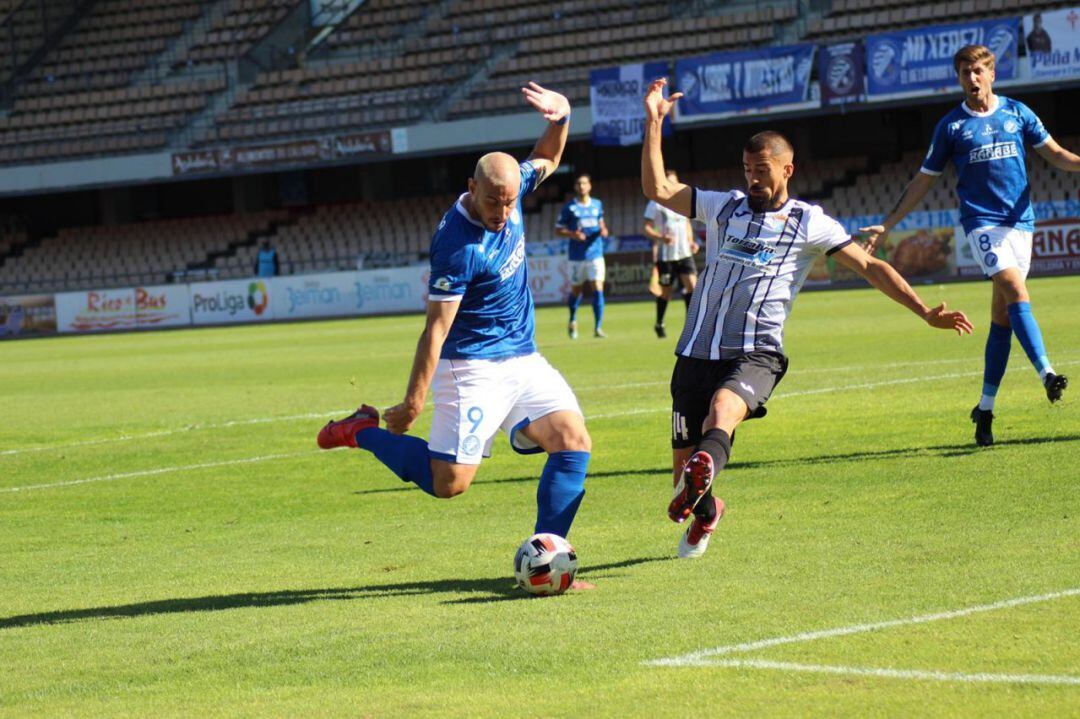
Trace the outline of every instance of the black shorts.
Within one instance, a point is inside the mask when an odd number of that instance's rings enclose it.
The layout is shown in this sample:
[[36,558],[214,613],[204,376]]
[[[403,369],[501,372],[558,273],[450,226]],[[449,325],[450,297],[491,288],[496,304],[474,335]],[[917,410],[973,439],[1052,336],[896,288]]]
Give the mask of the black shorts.
[[760,418],[766,415],[766,402],[787,371],[788,359],[782,353],[766,351],[754,351],[729,360],[705,360],[681,356],[677,358],[670,385],[672,400],[672,447],[676,449],[696,446],[702,435],[702,426],[709,413],[713,396],[721,387],[731,390],[746,402],[750,413],[748,418]]
[[668,261],[656,261],[656,267],[658,271],[660,285],[666,287],[672,286],[677,278],[683,275],[697,275],[697,271],[695,262],[692,256],[683,259]]

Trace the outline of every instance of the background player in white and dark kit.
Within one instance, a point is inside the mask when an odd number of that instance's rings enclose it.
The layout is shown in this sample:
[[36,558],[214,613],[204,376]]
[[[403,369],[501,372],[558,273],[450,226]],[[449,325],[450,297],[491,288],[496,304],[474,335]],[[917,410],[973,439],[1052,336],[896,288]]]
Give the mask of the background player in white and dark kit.
[[[467,190],[442,218],[431,242],[431,268],[426,325],[418,343],[404,401],[385,412],[386,430],[379,428],[379,411],[366,405],[344,420],[329,423],[319,434],[318,444],[325,449],[346,446],[367,449],[399,477],[435,497],[450,498],[468,489],[499,428],[508,433],[512,448],[522,453],[546,451],[549,455],[538,484],[536,531],[566,536],[582,499],[591,443],[578,402],[563,377],[537,352],[534,336],[534,302],[529,287],[521,200],[558,167],[567,139],[570,107],[565,97],[532,83],[523,90],[526,99],[550,122],[528,159],[520,164],[506,153],[490,153],[480,158]],[[405,435],[421,413],[430,386],[433,395],[434,413],[429,441]]]
[[608,234],[601,201],[591,196],[591,177],[583,173],[575,179],[575,197],[564,205],[556,222],[556,233],[560,236],[569,238],[568,255],[571,277],[571,291],[568,299],[569,315],[568,332],[571,339],[577,339],[577,310],[586,286],[591,291],[594,320],[594,337],[601,338],[606,336],[602,328],[605,301],[603,288],[606,274],[604,255],[604,244]]
[[712,496],[713,479],[729,460],[733,431],[744,420],[765,415],[765,403],[787,370],[782,331],[793,301],[817,257],[826,253],[867,280],[870,284],[935,327],[965,333],[973,329],[963,313],[946,311],[944,304],[931,310],[890,265],[872,257],[849,238],[842,226],[816,206],[789,197],[787,185],[794,171],[794,149],[780,133],[765,131],[752,136],[742,152],[747,191],[705,191],[666,179],[661,148],[661,122],[681,93],[663,98],[664,79],[653,81],[645,97],[646,125],[642,157],[642,188],[648,198],[680,214],[696,219],[706,224],[706,260],[676,352],[677,358],[671,382],[673,466],[676,490],[667,512],[678,523],[693,515],[695,519],[679,541],[678,556],[686,558],[701,556],[725,508],[721,500]]
[[[671,299],[676,279],[682,284],[684,302],[689,309],[697,277],[697,271],[693,256],[699,249],[694,239],[693,230],[689,219],[650,200],[646,206],[644,213],[643,233],[653,242],[655,266],[660,292],[656,299],[656,321],[654,330],[659,338],[666,337],[665,319],[668,303]],[[679,182],[675,170],[668,169],[665,175],[670,182]]]
[[960,49],[953,59],[965,100],[938,122],[928,153],[921,167],[882,224],[859,229],[868,235],[867,250],[872,251],[895,225],[917,206],[951,159],[957,171],[961,221],[973,254],[984,273],[992,280],[991,322],[985,349],[982,394],[970,417],[976,426],[975,443],[985,446],[993,443],[992,424],[995,399],[1008,362],[1013,333],[1038,373],[1050,403],[1059,400],[1068,383],[1067,378],[1054,372],[1032,310],[1025,280],[1031,263],[1034,216],[1026,167],[1026,145],[1031,145],[1046,160],[1063,171],[1080,172],[1080,157],[1058,146],[1031,109],[1016,100],[994,94],[995,57],[985,46],[971,45]]

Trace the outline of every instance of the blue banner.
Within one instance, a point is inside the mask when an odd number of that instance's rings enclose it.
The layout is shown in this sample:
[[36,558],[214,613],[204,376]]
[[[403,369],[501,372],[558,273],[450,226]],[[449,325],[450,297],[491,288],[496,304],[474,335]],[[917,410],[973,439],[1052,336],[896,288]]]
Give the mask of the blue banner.
[[764,48],[756,50],[720,53],[677,61],[676,74],[680,91],[685,93],[678,106],[680,116],[687,117],[698,115],[734,112],[803,102],[807,100],[815,46],[811,44],[793,46]]
[[[648,85],[654,80],[667,75],[668,67],[666,62],[654,62],[593,70],[590,74],[590,96],[593,120],[592,137],[594,145],[629,145],[642,143],[644,128],[644,112],[643,99]],[[670,115],[663,123],[663,135],[669,135],[671,131]]]
[[998,81],[1017,78],[1019,17],[974,22],[944,25],[873,35],[866,38],[867,75],[869,96],[874,96],[957,86],[957,77],[953,64],[953,55],[964,46],[974,44],[990,47],[996,58],[996,77]]
[[822,105],[826,106],[865,101],[865,72],[864,47],[860,41],[826,46],[822,46],[818,49],[817,64],[821,95]]

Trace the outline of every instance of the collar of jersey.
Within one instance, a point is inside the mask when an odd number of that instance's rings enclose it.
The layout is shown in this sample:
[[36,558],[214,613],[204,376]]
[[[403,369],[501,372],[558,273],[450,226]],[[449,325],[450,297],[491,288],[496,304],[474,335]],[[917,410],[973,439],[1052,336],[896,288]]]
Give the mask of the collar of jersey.
[[470,223],[486,231],[486,229],[482,224],[475,221],[469,214],[467,210],[463,207],[462,202],[463,198],[469,193],[462,193],[455,204],[455,207],[460,214]]
[[966,99],[961,106],[965,112],[971,116],[982,118],[988,117],[996,112],[999,108],[1001,104],[1001,97],[995,95],[995,103],[988,111],[980,112],[973,110],[966,104]]

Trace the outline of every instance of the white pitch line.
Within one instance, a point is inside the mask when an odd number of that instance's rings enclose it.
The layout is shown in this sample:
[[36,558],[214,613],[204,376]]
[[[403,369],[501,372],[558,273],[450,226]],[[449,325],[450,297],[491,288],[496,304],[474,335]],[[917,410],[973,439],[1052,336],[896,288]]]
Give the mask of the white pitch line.
[[[319,412],[285,416],[245,419],[166,430],[63,444],[0,450],[0,457],[19,454],[129,441],[166,436],[200,430],[209,430],[256,424],[327,418],[351,413],[354,409],[342,409],[325,412]],[[771,401],[795,397],[813,395],[854,389],[871,389],[885,386],[977,376],[982,375],[981,371],[967,372],[904,378],[867,383],[850,384],[776,394]],[[670,411],[670,405],[587,415],[587,421]],[[593,387],[587,389],[620,389],[670,384],[668,380],[651,382],[640,382]],[[1024,372],[1027,367],[1012,367],[1008,372]],[[1077,364],[1077,361],[1057,363],[1060,367]],[[932,364],[936,361],[928,361],[909,365]]]
[[702,665],[709,666],[833,674],[965,683],[1010,683],[1031,684],[1080,685],[1080,676],[1056,675],[976,673],[972,674],[935,671],[805,664],[764,660],[714,660],[704,662]]
[[0,456],[61,449],[138,440],[184,433],[199,430],[208,430],[226,428],[237,426],[300,420],[305,419],[316,419],[337,416],[352,413],[355,409],[284,416],[253,418],[241,420],[234,420],[218,423],[193,425],[188,427],[135,434],[121,435],[116,437],[82,441],[64,444],[21,448],[0,451]]
[[256,463],[286,458],[291,458],[313,454],[323,450],[312,450],[301,452],[267,455],[239,459],[160,468],[74,480],[34,485],[0,488],[0,493],[10,493],[70,486],[91,483],[104,482],[169,473]]
[[1080,595],[1080,587],[1056,592],[1017,598],[950,611],[915,616],[907,618],[814,631],[697,651],[676,657],[648,660],[645,664],[657,666],[700,666],[709,662],[709,658],[714,656],[755,651],[781,645],[800,643],[918,624],[963,617],[975,614]]

